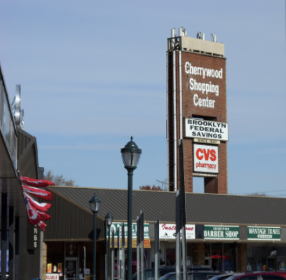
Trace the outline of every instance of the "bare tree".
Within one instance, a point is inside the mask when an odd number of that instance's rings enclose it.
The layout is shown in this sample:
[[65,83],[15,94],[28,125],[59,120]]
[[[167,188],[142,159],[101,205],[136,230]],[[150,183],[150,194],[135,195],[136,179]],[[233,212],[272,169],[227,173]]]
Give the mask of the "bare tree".
[[255,192],[255,193],[250,194],[250,196],[256,196],[263,197],[268,196],[266,194],[262,193]]
[[46,174],[44,174],[44,179],[49,180],[55,183],[56,186],[76,186],[75,184],[75,180],[71,179],[67,180],[69,179],[64,178],[64,176],[62,175],[54,175],[53,171],[52,170],[48,170]]
[[140,186],[139,189],[142,190],[148,190],[159,191],[163,191],[163,189],[159,186],[152,185],[154,186],[148,185],[144,185],[146,186]]

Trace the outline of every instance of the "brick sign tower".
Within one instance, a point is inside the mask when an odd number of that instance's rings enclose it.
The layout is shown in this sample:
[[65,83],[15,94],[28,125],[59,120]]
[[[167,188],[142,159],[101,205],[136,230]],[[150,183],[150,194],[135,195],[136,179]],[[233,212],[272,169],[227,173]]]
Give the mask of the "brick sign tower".
[[184,158],[185,188],[187,192],[193,192],[193,177],[204,177],[204,192],[226,194],[227,192],[227,152],[228,130],[226,100],[226,59],[224,56],[224,44],[216,42],[216,36],[212,34],[212,41],[206,41],[204,33],[198,33],[196,38],[187,37],[186,30],[179,27],[179,34],[175,36],[175,29],[172,29],[171,36],[167,41],[167,127],[169,191],[180,190],[179,153],[178,145],[181,138],[184,146]]

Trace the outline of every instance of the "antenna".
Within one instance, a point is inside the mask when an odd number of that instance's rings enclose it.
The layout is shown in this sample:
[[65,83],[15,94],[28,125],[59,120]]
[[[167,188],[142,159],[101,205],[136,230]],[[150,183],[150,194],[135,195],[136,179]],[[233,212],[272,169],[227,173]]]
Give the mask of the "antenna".
[[211,33],[212,39],[213,42],[217,42],[216,37],[217,36]]
[[171,30],[171,38],[172,38],[176,37],[175,32],[175,28],[174,28],[172,29]]
[[180,27],[179,30],[179,35],[180,37],[185,36],[187,36],[187,32],[186,28]]
[[187,31],[185,27],[184,30],[183,28],[184,36],[187,36]]
[[197,35],[197,39],[200,39],[205,40],[205,34],[201,32],[198,32]]

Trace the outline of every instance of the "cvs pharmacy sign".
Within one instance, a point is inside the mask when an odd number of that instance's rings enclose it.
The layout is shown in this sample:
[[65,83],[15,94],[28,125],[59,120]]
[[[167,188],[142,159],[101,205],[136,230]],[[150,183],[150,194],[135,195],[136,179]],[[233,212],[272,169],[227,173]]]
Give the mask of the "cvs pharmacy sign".
[[218,146],[213,146],[197,144],[194,144],[193,149],[194,153],[193,158],[194,156],[194,172],[211,173],[217,173],[219,172],[218,165]]

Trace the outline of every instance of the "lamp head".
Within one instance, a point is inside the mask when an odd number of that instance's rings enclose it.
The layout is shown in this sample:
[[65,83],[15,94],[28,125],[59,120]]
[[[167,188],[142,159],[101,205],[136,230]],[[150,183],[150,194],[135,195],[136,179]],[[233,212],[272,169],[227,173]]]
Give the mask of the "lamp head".
[[134,141],[133,143],[133,138],[131,135],[131,141],[130,141],[126,144],[124,148],[121,149],[123,163],[126,168],[136,168],[139,161],[142,150],[138,148],[138,147]]
[[89,202],[90,204],[90,208],[93,213],[96,214],[98,213],[101,202],[101,201],[94,193],[94,195]]
[[108,227],[110,227],[113,221],[113,217],[111,213],[109,211],[108,213],[105,217],[106,222]]

